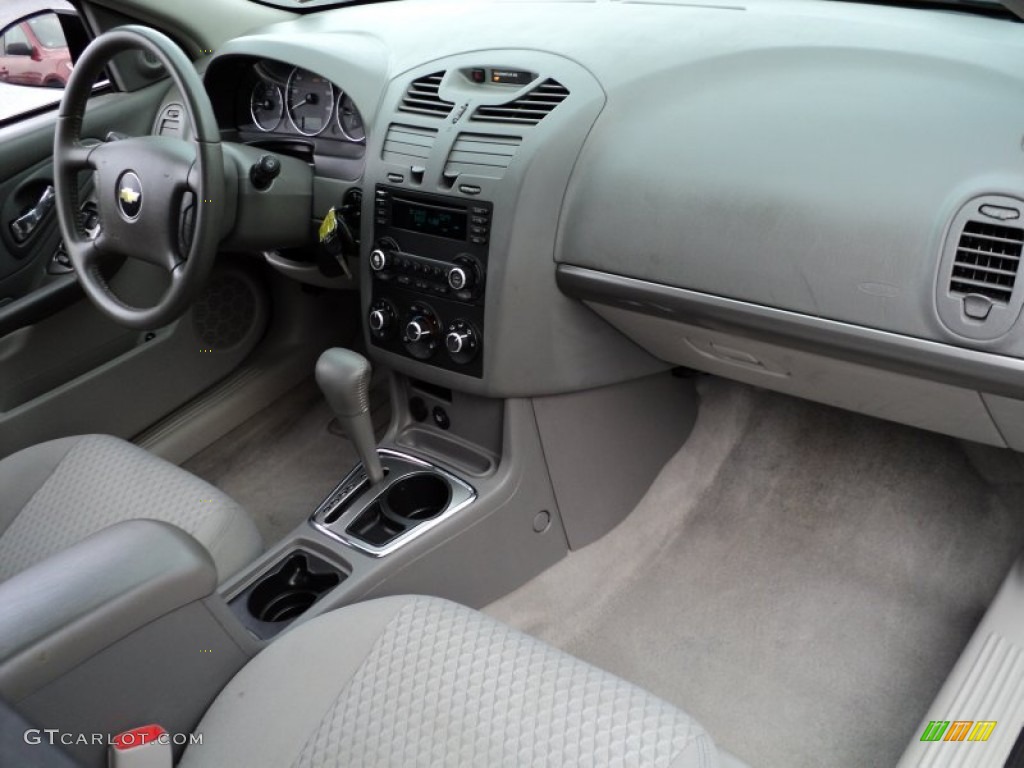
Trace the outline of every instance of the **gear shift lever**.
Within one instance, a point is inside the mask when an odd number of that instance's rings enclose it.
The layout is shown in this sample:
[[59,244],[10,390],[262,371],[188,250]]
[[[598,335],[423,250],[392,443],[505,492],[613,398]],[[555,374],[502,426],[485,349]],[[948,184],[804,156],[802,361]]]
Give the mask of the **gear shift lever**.
[[315,376],[318,384],[331,408],[355,446],[371,484],[375,484],[383,480],[383,471],[376,449],[376,442],[369,410],[369,389],[371,373],[370,363],[360,354],[344,348],[331,348],[322,353],[316,365]]

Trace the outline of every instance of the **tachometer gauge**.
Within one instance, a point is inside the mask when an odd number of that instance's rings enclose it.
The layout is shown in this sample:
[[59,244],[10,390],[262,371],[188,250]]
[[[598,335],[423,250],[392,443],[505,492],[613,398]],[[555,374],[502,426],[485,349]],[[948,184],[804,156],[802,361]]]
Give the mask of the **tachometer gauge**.
[[334,92],[332,84],[324,78],[302,69],[294,69],[289,77],[285,96],[287,113],[293,125],[298,132],[306,136],[316,136],[326,128],[331,119],[334,106]]
[[257,128],[263,131],[273,131],[280,125],[284,112],[284,103],[280,87],[260,79],[253,87],[250,98],[250,110],[253,121]]
[[337,112],[338,125],[341,131],[350,141],[358,143],[364,141],[366,137],[362,120],[359,111],[347,94],[341,94]]

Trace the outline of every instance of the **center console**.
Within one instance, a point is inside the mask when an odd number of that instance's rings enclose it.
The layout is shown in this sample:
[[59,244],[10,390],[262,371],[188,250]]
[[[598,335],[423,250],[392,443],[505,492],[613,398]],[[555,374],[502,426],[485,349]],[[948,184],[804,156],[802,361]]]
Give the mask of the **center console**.
[[493,207],[490,202],[423,193],[377,184],[374,201],[374,246],[369,259],[372,276],[372,295],[367,320],[372,345],[434,366],[481,378],[483,370],[483,339],[489,244]]

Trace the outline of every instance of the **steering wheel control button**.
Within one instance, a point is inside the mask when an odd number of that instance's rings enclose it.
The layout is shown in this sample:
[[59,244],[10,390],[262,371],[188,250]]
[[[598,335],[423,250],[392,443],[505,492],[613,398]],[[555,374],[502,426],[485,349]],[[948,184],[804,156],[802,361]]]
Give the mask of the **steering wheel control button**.
[[452,361],[457,364],[464,365],[472,361],[478,353],[481,345],[479,333],[471,323],[463,319],[457,319],[448,325],[445,336],[445,348]]
[[117,202],[119,211],[125,220],[132,222],[138,219],[142,206],[142,187],[140,178],[135,172],[130,170],[124,172],[117,181]]

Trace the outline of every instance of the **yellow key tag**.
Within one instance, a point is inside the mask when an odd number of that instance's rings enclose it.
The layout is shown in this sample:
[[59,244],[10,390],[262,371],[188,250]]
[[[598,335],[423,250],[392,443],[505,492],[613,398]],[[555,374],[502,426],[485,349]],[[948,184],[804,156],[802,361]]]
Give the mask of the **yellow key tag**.
[[319,243],[326,244],[333,239],[336,234],[337,226],[336,212],[334,207],[331,207],[325,216],[319,228]]

